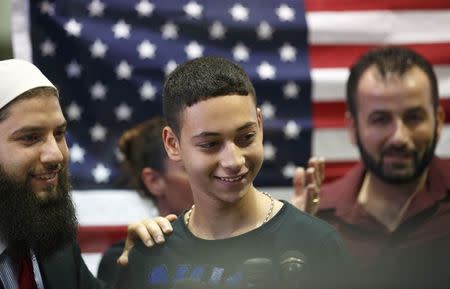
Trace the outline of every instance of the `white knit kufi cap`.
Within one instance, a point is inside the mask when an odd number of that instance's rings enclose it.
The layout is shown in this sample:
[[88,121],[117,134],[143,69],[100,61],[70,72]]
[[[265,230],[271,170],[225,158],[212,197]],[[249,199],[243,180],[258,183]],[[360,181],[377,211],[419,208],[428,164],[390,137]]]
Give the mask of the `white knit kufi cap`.
[[56,88],[43,74],[36,66],[26,61],[18,59],[10,59],[6,60],[0,61],[0,109],[2,108],[21,94],[31,89],[39,87],[53,87],[56,91]]

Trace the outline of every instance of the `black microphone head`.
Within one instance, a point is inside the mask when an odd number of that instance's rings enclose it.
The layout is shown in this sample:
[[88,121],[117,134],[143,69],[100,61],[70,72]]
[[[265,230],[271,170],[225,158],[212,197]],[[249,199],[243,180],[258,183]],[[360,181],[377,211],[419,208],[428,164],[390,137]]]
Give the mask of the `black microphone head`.
[[280,264],[282,272],[301,273],[299,272],[303,271],[306,264],[306,259],[305,255],[300,252],[296,250],[289,250],[282,254],[280,258]]
[[243,288],[253,288],[258,289],[269,288],[273,288],[272,285],[274,281],[273,274],[273,265],[271,260],[266,258],[254,258],[246,260],[243,264],[243,280],[244,284]]
[[297,288],[301,288],[305,281],[306,281],[302,273],[305,269],[306,263],[306,257],[301,252],[294,250],[290,250],[281,255],[280,260],[280,268],[281,284],[280,288],[285,288],[290,289]]

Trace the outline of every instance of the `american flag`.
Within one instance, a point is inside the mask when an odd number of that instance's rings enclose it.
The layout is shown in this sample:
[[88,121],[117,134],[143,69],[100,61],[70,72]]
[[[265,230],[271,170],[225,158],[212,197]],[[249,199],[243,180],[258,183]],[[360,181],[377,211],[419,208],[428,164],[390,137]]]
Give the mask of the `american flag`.
[[[136,123],[161,113],[161,93],[163,79],[180,63],[204,55],[220,55],[241,64],[253,80],[264,119],[264,146],[265,162],[255,185],[270,187],[289,186],[295,165],[304,165],[311,155],[324,156],[327,161],[326,175],[328,180],[341,176],[359,157],[345,130],[345,111],[344,88],[349,65],[368,49],[380,45],[403,45],[414,49],[425,56],[433,63],[438,76],[441,102],[450,116],[450,0],[401,0],[391,1],[353,0],[270,0],[225,0],[217,1],[195,0],[42,0],[13,0],[13,45],[15,57],[33,60],[60,89],[63,108],[69,123],[70,168],[82,227],[81,234],[98,231],[98,227],[89,231],[90,225],[121,224],[137,219],[136,207],[122,211],[127,217],[119,218],[116,210],[109,210],[102,205],[104,198],[96,199],[97,194],[118,187],[120,155],[117,149],[117,140],[122,132]],[[450,122],[448,117],[437,151],[438,155],[450,159]],[[116,190],[105,194],[108,200],[120,195]],[[125,204],[124,199],[118,198],[118,204]],[[86,244],[85,251],[92,251]]]

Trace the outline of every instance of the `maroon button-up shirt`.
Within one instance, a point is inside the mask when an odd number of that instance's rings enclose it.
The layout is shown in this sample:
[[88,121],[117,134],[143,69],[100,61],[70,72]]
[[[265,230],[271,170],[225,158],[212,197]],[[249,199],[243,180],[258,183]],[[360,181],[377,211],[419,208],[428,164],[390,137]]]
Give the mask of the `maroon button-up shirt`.
[[[321,204],[317,216],[331,224],[339,231],[355,260],[356,265],[363,270],[369,270],[375,272],[385,267],[386,271],[395,268],[402,267],[403,271],[389,272],[398,276],[402,274],[427,274],[437,270],[450,276],[450,161],[434,158],[431,163],[426,183],[426,189],[414,196],[398,228],[394,231],[390,232],[374,218],[369,215],[357,201],[358,195],[364,179],[365,169],[362,163],[358,164],[347,173],[344,177],[322,187],[321,192]],[[385,271],[381,275],[386,275]]]

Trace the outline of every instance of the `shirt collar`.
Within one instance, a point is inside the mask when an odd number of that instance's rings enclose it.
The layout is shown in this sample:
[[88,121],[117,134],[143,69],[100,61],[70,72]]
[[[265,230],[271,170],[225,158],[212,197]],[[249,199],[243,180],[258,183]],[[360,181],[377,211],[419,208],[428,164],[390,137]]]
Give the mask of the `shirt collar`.
[[420,192],[413,198],[407,211],[404,216],[403,221],[410,218],[415,215],[424,210],[431,207],[438,202],[444,199],[449,194],[450,190],[450,177],[448,173],[450,170],[450,162],[438,158],[434,158],[430,165],[428,173],[428,177],[426,182],[426,186],[425,190]]

